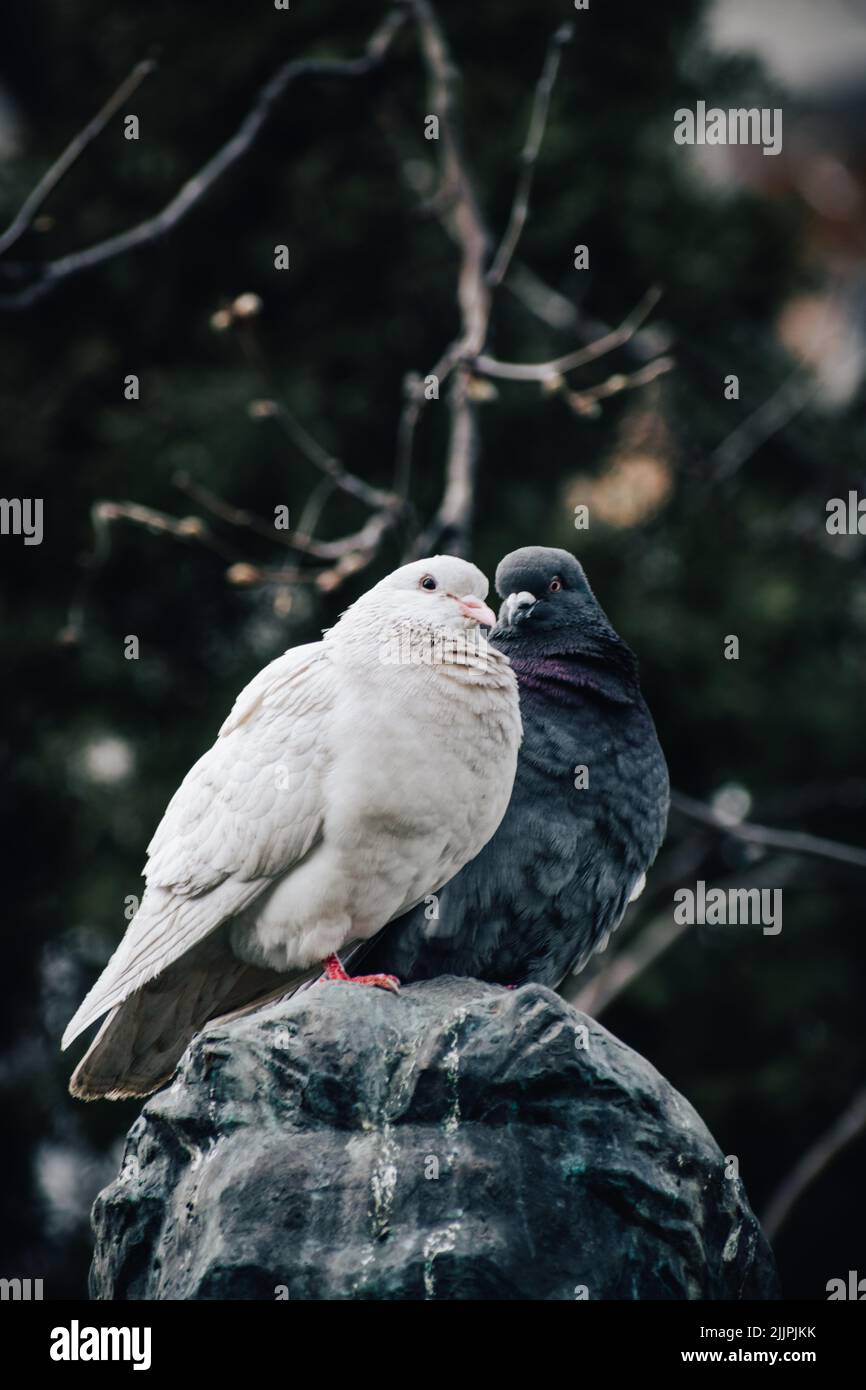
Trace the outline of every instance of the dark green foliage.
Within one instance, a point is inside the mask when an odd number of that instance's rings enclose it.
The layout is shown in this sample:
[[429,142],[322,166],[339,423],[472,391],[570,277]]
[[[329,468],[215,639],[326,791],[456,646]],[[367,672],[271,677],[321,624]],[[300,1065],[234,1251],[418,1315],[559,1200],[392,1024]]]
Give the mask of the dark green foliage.
[[[403,374],[427,371],[457,330],[454,247],[401,178],[406,159],[431,163],[437,150],[422,138],[428,103],[416,44],[402,35],[387,73],[357,84],[319,83],[292,91],[255,148],[168,239],[68,282],[30,311],[0,316],[3,495],[45,497],[45,541],[38,548],[1,538],[5,712],[0,738],[5,835],[2,1107],[7,1131],[3,1191],[4,1273],[45,1278],[47,1296],[81,1295],[87,1261],[86,1203],[112,1171],[135,1106],[77,1106],[64,1095],[71,1060],[55,1052],[62,1025],[122,932],[125,897],[138,893],[145,846],[171,792],[214,735],[236,691],[267,659],[331,622],[354,594],[400,559],[397,542],[385,546],[377,567],[288,620],[273,616],[272,592],[229,587],[219,555],[120,523],[108,559],[92,577],[81,642],[57,644],[92,538],[90,507],[101,498],[135,501],[182,517],[195,509],[172,483],[179,470],[266,519],[284,502],[297,522],[317,475],[271,424],[247,417],[250,398],[277,395],[318,440],[367,481],[390,485]],[[642,679],[677,788],[703,798],[731,780],[753,793],[753,818],[861,842],[866,780],[861,726],[866,610],[858,542],[833,544],[823,528],[826,499],[861,485],[866,416],[862,400],[840,414],[806,409],[726,480],[716,477],[712,450],[793,372],[773,331],[782,303],[809,284],[799,210],[786,201],[710,188],[671,138],[673,111],[700,98],[780,104],[752,61],[716,58],[705,45],[700,0],[617,0],[581,14],[550,0],[503,0],[494,7],[445,4],[440,11],[461,74],[467,149],[494,238],[506,223],[534,87],[551,31],[572,14],[576,40],[565,51],[519,258],[591,319],[616,324],[655,282],[666,290],[654,318],[671,330],[678,367],[651,392],[617,396],[593,420],[534,387],[506,382],[479,412],[483,449],[473,558],[490,574],[503,553],[527,542],[575,548],[606,611],[641,659]],[[235,129],[262,82],[290,55],[355,56],[384,11],[379,4],[270,7],[46,1],[36,13],[11,3],[0,77],[21,108],[23,149],[0,167],[4,225],[46,167],[138,60],[157,55],[160,67],[129,104],[142,120],[139,143],[126,142],[117,118],[50,199],[51,230],[30,233],[7,258],[38,262],[101,239],[156,211]],[[693,929],[619,1000],[603,1020],[687,1096],[740,1168],[756,1210],[852,1095],[862,1072],[863,872],[811,858],[795,865],[779,939],[741,929]],[[823,1298],[826,1281],[853,1268],[864,1243],[854,1151],[795,1210],[778,1251],[785,1292]],[[645,405],[655,410],[674,483],[667,503],[631,529],[572,529],[575,478],[598,475]],[[538,361],[571,349],[575,337],[540,324],[504,287],[494,310],[490,349],[505,360]],[[440,498],[445,405],[429,408],[417,441],[412,498],[425,518]],[[125,780],[101,786],[81,774],[81,747],[107,735],[130,745],[135,768]],[[265,302],[250,342],[208,327],[214,310],[248,290]],[[320,533],[339,536],[364,520],[364,508],[338,498],[329,503]],[[244,558],[277,564],[286,554],[264,540],[217,527]],[[579,388],[637,364],[623,352],[570,379]],[[740,847],[720,842],[713,867],[720,877],[746,862]],[[44,1193],[52,1184],[79,1205],[65,1220]],[[572,246],[590,244],[591,272],[572,270]],[[290,245],[292,270],[273,271],[273,246]],[[123,401],[123,376],[141,376],[141,401]],[[740,661],[722,660],[723,636],[740,636]],[[742,400],[724,401],[722,381],[738,373]],[[141,660],[123,660],[125,635],[139,635]]]

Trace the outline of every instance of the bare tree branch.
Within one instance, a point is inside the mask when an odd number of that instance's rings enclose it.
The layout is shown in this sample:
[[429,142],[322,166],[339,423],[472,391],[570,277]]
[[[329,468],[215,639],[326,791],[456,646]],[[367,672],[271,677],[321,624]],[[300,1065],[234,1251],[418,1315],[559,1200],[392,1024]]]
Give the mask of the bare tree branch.
[[223,558],[232,561],[240,558],[237,551],[214,534],[203,520],[196,516],[176,518],[157,509],[130,502],[99,501],[92,510],[95,532],[102,535],[98,549],[103,550],[108,524],[120,521],[126,521],[142,527],[154,534],[166,534],[179,541],[200,543],[212,549]]
[[483,375],[521,381],[542,381],[552,379],[591,362],[625,344],[633,337],[661,297],[661,290],[653,286],[643,297],[640,302],[619,326],[593,343],[547,362],[528,364],[506,363],[484,354],[479,354],[474,360],[472,365],[477,372]]
[[424,403],[423,386],[416,373],[411,372],[406,374],[403,384],[404,404],[399,421],[397,443],[394,490],[401,498],[408,499],[411,486],[413,448],[415,433]]
[[[566,982],[559,991],[576,1007],[596,1017],[683,935],[688,926],[675,922],[672,907],[653,918],[632,941],[614,954],[609,963],[600,967],[594,976],[581,975],[579,983]],[[807,854],[866,868],[866,850],[800,832],[790,832],[733,820],[703,803],[676,791],[671,794],[671,808],[695,822],[750,843],[786,854]],[[723,885],[741,887],[756,882],[765,882],[770,871],[778,878],[789,873],[774,857],[751,871],[747,877],[741,875]],[[695,872],[698,866],[693,862],[678,865],[674,877],[678,882]]]
[[671,806],[675,810],[732,837],[754,845],[800,854],[811,855],[866,868],[866,849],[830,840],[803,832],[780,830],[736,820],[719,812],[702,802],[674,791],[671,796]]
[[257,400],[250,405],[250,416],[255,419],[274,419],[300,451],[340,490],[373,508],[401,508],[403,499],[395,493],[374,487],[346,469],[340,461],[328,453],[291,414],[283,405],[273,400]]
[[91,142],[103,131],[110,120],[142,83],[155,70],[156,64],[145,60],[137,65],[80,133],[76,135],[31,191],[7,229],[0,237],[0,257],[30,228],[38,211]]
[[563,997],[577,1009],[594,1017],[600,1017],[604,1010],[688,930],[690,926],[675,922],[672,908],[652,919],[631,944],[618,950],[594,978],[584,981],[577,977],[568,977],[559,990]]
[[334,485],[331,479],[325,477],[320,480],[318,484],[311,492],[303,508],[298,528],[298,534],[311,541],[325,507],[334,490]]
[[58,640],[65,645],[73,645],[80,640],[83,632],[86,600],[98,574],[107,562],[110,554],[110,525],[123,520],[141,527],[153,534],[162,535],[187,543],[198,543],[216,552],[223,560],[235,565],[241,558],[236,550],[217,537],[200,517],[177,518],[156,509],[129,502],[100,501],[93,504],[90,511],[93,534],[93,549],[84,562],[84,573],[70,602],[65,625],[58,635]]
[[799,367],[774,393],[713,450],[710,461],[715,479],[719,481],[732,477],[759,448],[782,429],[804,409],[819,392],[821,384],[817,376]]
[[796,1203],[807,1189],[849,1144],[866,1130],[866,1086],[858,1092],[845,1110],[830,1127],[802,1156],[771,1198],[762,1219],[762,1224],[769,1239],[774,1239]]
[[484,264],[488,248],[488,237],[462,150],[457,113],[457,87],[460,78],[429,0],[409,0],[417,24],[427,73],[431,104],[438,117],[441,137],[443,177],[452,199],[449,223],[451,232],[461,251],[461,260],[457,291],[462,327],[458,360],[476,355],[480,351],[487,333],[491,300],[484,273]]
[[221,520],[233,526],[251,530],[270,539],[274,528],[268,523],[247,510],[234,507],[202,484],[198,483],[185,472],[177,472],[172,479],[173,485],[203,508]]
[[560,332],[577,331],[580,325],[580,316],[572,300],[547,284],[528,266],[515,261],[510,267],[503,285],[531,314],[548,327]]
[[[374,558],[385,535],[393,528],[400,514],[396,508],[381,508],[357,531],[332,541],[315,541],[302,531],[282,532],[251,513],[234,507],[181,472],[174,477],[175,485],[221,521],[277,541],[321,563],[319,567],[283,567],[251,563],[235,546],[225,543],[200,516],[175,517],[156,509],[132,502],[101,501],[90,508],[95,544],[85,563],[85,575],[70,604],[66,622],[58,637],[65,646],[78,642],[83,632],[86,598],[99,571],[105,566],[110,554],[110,526],[122,521],[185,543],[195,542],[213,551],[230,564],[225,576],[230,584],[241,587],[256,585],[311,585],[330,593],[351,575],[366,567]],[[335,486],[329,477],[322,482],[329,488]]]
[[595,386],[577,391],[567,391],[563,393],[564,398],[572,409],[579,414],[588,414],[593,412],[598,402],[624,392],[640,388],[673,369],[676,365],[672,357],[659,357],[631,374],[617,373]]
[[[462,147],[457,100],[458,74],[430,0],[411,0],[391,13],[369,41],[363,57],[349,61],[295,60],[283,65],[262,90],[236,132],[157,215],[110,239],[35,269],[27,268],[31,283],[0,300],[0,306],[20,308],[37,301],[60,281],[162,236],[174,228],[249,149],[291,83],[307,77],[361,77],[381,64],[402,24],[410,17],[418,34],[431,105],[439,120],[441,184],[435,212],[459,250],[456,290],[460,330],[431,371],[439,389],[448,383],[449,430],[442,496],[437,512],[409,550],[418,556],[446,544],[458,554],[468,552],[478,457],[478,371],[484,364],[494,373],[549,381],[555,374],[592,361],[631,339],[659,296],[653,290],[619,328],[562,359],[535,367],[512,367],[482,356],[489,328],[493,289],[505,275],[529,213],[529,196],[567,26],[554,33],[536,90],[511,216],[490,275],[487,266],[490,241]],[[289,568],[256,563],[242,557],[200,517],[177,518],[131,502],[100,503],[93,511],[95,540],[84,588],[108,556],[110,525],[120,521],[183,541],[196,540],[232,562],[226,576],[232,584],[312,584],[329,591],[373,561],[386,534],[413,516],[409,498],[414,438],[427,398],[420,377],[410,372],[404,380],[404,402],[399,421],[393,487],[391,491],[370,485],[329,454],[279,402],[267,398],[250,404],[253,419],[272,419],[323,476],[303,512],[301,528],[285,532],[224,499],[187,475],[179,474],[174,483],[214,519],[277,542],[304,557],[305,564]],[[42,200],[143,74],[136,71],[40,183],[12,226],[18,227]],[[357,531],[329,541],[315,540],[312,534],[327,501],[336,489],[371,508],[372,514]],[[660,358],[629,378],[623,374],[566,397],[576,411],[588,411],[597,400],[640,385],[669,368],[669,360]],[[236,327],[243,350],[261,366],[261,351],[251,334],[252,296],[242,296],[215,317],[221,327]],[[81,604],[75,603],[66,635],[80,627]],[[5,263],[6,276],[25,271]]]
[[406,19],[405,10],[395,10],[390,13],[368,42],[364,56],[351,60],[300,59],[285,63],[262,89],[254,104],[235,133],[179,191],[160,212],[135,226],[92,246],[59,258],[36,268],[5,265],[6,273],[22,278],[35,273],[37,278],[24,288],[0,297],[0,308],[17,309],[29,307],[70,277],[91,269],[129,251],[158,240],[174,229],[201,201],[219,179],[248,153],[279,101],[293,83],[309,78],[360,78],[368,75],[382,64],[394,38]]
[[442,504],[417,544],[415,553],[435,548],[447,536],[449,547],[459,554],[467,553],[477,459],[477,425],[469,392],[470,373],[465,363],[480,353],[487,336],[492,299],[485,275],[489,240],[463,153],[458,125],[456,90],[458,75],[432,7],[426,0],[410,0],[420,39],[432,109],[438,117],[442,150],[442,179],[451,196],[450,210],[443,220],[460,249],[457,295],[461,322],[459,336],[447,351],[438,373],[440,380],[456,366],[456,377],[449,390],[450,429],[445,471],[446,482]]
[[[510,268],[502,286],[538,321],[559,333],[570,333],[586,346],[606,337],[613,331],[609,324],[586,314],[573,299],[546,283],[532,268],[516,260]],[[667,325],[643,325],[619,346],[638,364],[643,364],[655,357],[670,352],[672,345],[672,336]]]
[[463,370],[453,378],[449,393],[451,418],[445,491],[436,515],[415,543],[413,550],[419,557],[435,550],[446,541],[450,550],[460,554],[467,554],[473,507],[474,485],[478,452],[478,430],[475,408],[468,396],[470,378]]
[[[586,980],[584,976],[570,977],[560,986],[559,993],[577,1009],[596,1018],[667,950],[689,930],[694,930],[693,924],[676,922],[673,901],[669,908],[652,918],[628,944],[618,950],[593,978]],[[716,885],[724,890],[730,887],[742,888],[765,885],[771,878],[776,886],[791,876],[791,870],[776,858],[755,867],[747,873],[728,878]]]
[[573,25],[564,23],[551,37],[541,75],[537,84],[527,136],[521,155],[521,168],[508,225],[487,277],[488,286],[496,288],[505,277],[527,220],[534,173],[546,126],[550,102],[560,63],[562,48],[573,38]]

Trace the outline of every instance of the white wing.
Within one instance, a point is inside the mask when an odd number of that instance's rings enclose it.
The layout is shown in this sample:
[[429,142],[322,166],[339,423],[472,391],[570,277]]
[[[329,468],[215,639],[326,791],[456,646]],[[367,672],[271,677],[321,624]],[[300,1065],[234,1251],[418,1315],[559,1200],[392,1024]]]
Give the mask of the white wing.
[[323,728],[332,703],[334,674],[321,642],[290,650],[263,669],[239,696],[213,747],[193,766],[172,799],[148,848],[149,860],[144,870],[147,886],[141,905],[112,959],[68,1025],[61,1044],[64,1048],[87,1026],[248,905],[270,883],[302,859],[319,837],[322,819]]

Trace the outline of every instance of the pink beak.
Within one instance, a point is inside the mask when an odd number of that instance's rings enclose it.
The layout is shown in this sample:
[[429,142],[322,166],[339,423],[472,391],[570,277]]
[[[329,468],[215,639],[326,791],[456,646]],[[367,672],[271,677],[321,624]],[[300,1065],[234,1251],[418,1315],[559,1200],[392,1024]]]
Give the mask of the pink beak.
[[492,628],[496,622],[496,617],[491,608],[481,599],[473,595],[468,595],[457,599],[458,607],[463,615],[475,621],[481,625]]

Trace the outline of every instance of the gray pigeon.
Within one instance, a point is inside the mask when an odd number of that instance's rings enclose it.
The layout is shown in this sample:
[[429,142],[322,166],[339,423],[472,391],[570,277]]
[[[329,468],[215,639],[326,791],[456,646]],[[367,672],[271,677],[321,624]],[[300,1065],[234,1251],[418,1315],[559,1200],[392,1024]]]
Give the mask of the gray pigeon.
[[[477,854],[499,825],[511,793],[521,732],[517,684],[506,656],[487,645],[480,626],[496,622],[485,602],[488,581],[476,567],[452,556],[438,556],[401,567],[360,598],[321,641],[290,650],[262,670],[239,696],[215,743],[184,778],[150,844],[145,896],[120,945],[65,1031],[63,1047],[103,1014],[109,1015],[74,1074],[69,1088],[79,1099],[119,1098],[150,1093],[169,1078],[189,1040],[207,1021],[277,996],[310,970],[348,981],[336,952],[375,933],[387,922],[436,891]],[[396,988],[387,972],[362,976],[362,982]]]
[[511,803],[499,830],[482,852],[433,899],[410,910],[354,955],[352,966],[395,973],[406,983],[449,973],[508,985],[534,981],[555,988],[569,972],[578,972],[618,926],[629,903],[639,894],[665,834],[669,800],[668,773],[650,713],[640,693],[635,656],[614,630],[591,591],[580,563],[565,550],[526,546],[508,555],[498,566],[495,585],[504,602],[490,642],[507,653],[518,676],[524,736]]

